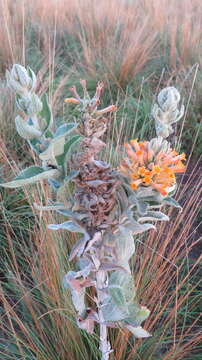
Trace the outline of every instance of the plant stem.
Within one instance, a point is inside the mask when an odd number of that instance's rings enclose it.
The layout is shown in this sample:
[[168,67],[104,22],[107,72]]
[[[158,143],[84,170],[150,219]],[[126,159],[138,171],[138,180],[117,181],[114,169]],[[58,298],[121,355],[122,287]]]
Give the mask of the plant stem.
[[107,360],[109,359],[109,355],[111,351],[111,347],[110,344],[107,339],[107,327],[104,323],[104,319],[103,315],[102,310],[103,301],[105,297],[105,294],[103,290],[106,287],[105,282],[107,277],[106,272],[102,270],[98,270],[96,274],[96,278],[97,298],[98,313],[100,324],[100,343],[99,348],[102,354],[102,356],[101,360]]

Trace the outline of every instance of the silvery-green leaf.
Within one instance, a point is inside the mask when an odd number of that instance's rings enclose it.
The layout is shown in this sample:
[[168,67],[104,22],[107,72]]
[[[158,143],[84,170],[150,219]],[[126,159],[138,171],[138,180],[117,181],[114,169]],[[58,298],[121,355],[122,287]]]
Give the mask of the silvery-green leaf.
[[104,302],[102,307],[102,311],[104,319],[106,322],[111,321],[120,321],[125,319],[128,315],[127,307],[118,307],[110,298],[106,298]]
[[75,308],[79,315],[80,315],[84,312],[86,308],[85,299],[85,288],[79,288],[77,292],[77,289],[73,286],[73,282],[70,280],[74,278],[76,279],[76,272],[70,271],[64,276],[63,281],[63,286],[70,289],[72,297],[72,301]]
[[53,139],[51,140],[47,149],[39,155],[39,158],[43,161],[48,161],[50,160],[53,164],[56,162],[55,158],[60,155],[64,153],[65,138],[59,137],[60,138]]
[[181,211],[182,209],[182,208],[178,202],[173,198],[168,196],[169,197],[164,198],[163,201],[164,204],[172,206],[180,209]]
[[79,267],[80,271],[79,271],[82,277],[83,276],[85,279],[88,276],[94,267],[93,263],[88,259],[81,257],[77,262],[77,266]]
[[163,213],[159,211],[148,211],[145,216],[138,218],[139,223],[140,222],[147,221],[169,221],[169,217]]
[[16,129],[19,135],[23,138],[27,140],[30,140],[34,138],[38,138],[42,136],[42,134],[40,130],[36,129],[33,125],[29,125],[26,120],[19,116],[17,116],[15,120]]
[[108,262],[109,263],[102,262],[102,263],[99,268],[99,270],[109,271],[118,270],[126,271],[125,268],[121,267],[121,266],[111,262],[112,263]]
[[66,158],[73,145],[77,143],[80,140],[81,136],[79,135],[75,135],[64,144],[64,149],[62,154],[57,156],[56,155],[56,160],[58,165],[65,165]]
[[143,215],[147,212],[148,204],[142,200],[138,199],[135,195],[131,195],[129,198],[129,200],[131,203],[136,205],[138,213],[141,215]]
[[136,326],[140,326],[142,322],[146,320],[150,314],[150,310],[144,306],[141,306],[137,304],[133,303],[130,303],[128,307],[129,311],[129,315],[128,317],[124,319],[124,322],[128,324],[136,327]]
[[56,209],[57,212],[65,216],[75,219],[80,220],[80,221],[89,216],[87,215],[89,214],[74,212],[68,209]]
[[126,271],[130,272],[129,260],[133,255],[135,250],[134,239],[131,231],[127,229],[123,226],[119,226],[119,232],[117,232],[114,236],[114,241],[116,245],[115,248],[117,256],[117,265],[123,267]]
[[78,124],[72,123],[68,123],[64,124],[58,127],[54,135],[54,138],[65,137],[71,133],[72,131],[76,129],[77,125]]
[[152,335],[140,326],[135,327],[128,325],[124,326],[137,338],[146,338],[151,336]]
[[78,224],[74,222],[70,221],[67,221],[61,224],[52,224],[48,225],[48,228],[52,230],[67,230],[71,232],[73,232],[86,233],[86,232],[85,228],[82,227]]
[[61,182],[59,181],[54,180],[56,179],[48,179],[48,183],[51,185],[54,190],[58,190],[60,188],[61,184]]
[[108,291],[113,299],[114,303],[118,306],[122,306],[126,303],[122,288],[118,285],[109,285],[108,290]]
[[31,91],[34,91],[36,87],[37,81],[36,75],[35,74],[31,68],[29,66],[27,69],[27,72],[30,78],[29,87],[30,92]]
[[72,296],[72,301],[74,305],[75,308],[79,314],[82,314],[83,310],[84,312],[86,307],[85,300],[85,288],[82,288],[79,294],[78,292],[72,290],[71,292]]
[[125,224],[124,223],[124,227],[128,229],[129,230],[131,230],[131,233],[134,235],[140,234],[144,232],[152,229],[156,230],[155,226],[151,224],[147,223],[143,224],[141,224],[134,220],[132,222],[131,220],[129,221]]
[[13,188],[20,187],[25,185],[30,184],[43,180],[56,177],[59,173],[60,172],[56,169],[44,170],[43,168],[36,166],[32,166],[24,170],[16,177],[11,181],[6,183],[1,183],[0,186],[6,187],[9,188]]
[[139,187],[137,191],[136,190],[136,195],[138,199],[149,197],[153,197],[157,198],[159,197],[159,193],[155,190],[149,187]]
[[135,296],[135,292],[134,283],[132,275],[127,272],[123,271],[115,271],[110,275],[109,280],[108,291],[110,294],[114,302],[119,306],[124,306],[127,302],[131,302],[134,298]]
[[[88,313],[83,318],[83,312],[81,317],[77,318],[77,323],[78,327],[84,330],[90,334],[93,334],[94,330],[94,326],[95,320],[94,320],[92,315]],[[95,313],[93,310],[92,313]],[[90,311],[89,308],[88,310]]]
[[77,176],[78,176],[79,172],[79,170],[72,170],[69,174],[69,175],[65,177],[65,182],[69,182],[70,181]]
[[43,129],[43,133],[44,132],[46,136],[46,132],[49,131],[50,131],[51,128],[53,123],[53,117],[50,105],[48,101],[48,97],[47,94],[44,94],[41,99],[42,103],[43,106],[41,111],[40,114],[39,114],[42,119],[44,119],[46,124],[45,125]]
[[8,86],[17,93],[22,95],[26,95],[28,93],[27,89],[23,87],[23,86],[19,84],[19,82],[12,78],[9,72],[10,71],[6,71],[6,77]]
[[117,199],[122,212],[127,208],[129,204],[128,197],[126,194],[126,193],[123,187],[121,187],[123,186],[119,187],[119,191],[116,194]]
[[29,105],[27,109],[27,114],[31,116],[33,114],[37,114],[42,110],[42,106],[43,106],[41,101],[39,97],[38,97],[34,92],[31,96]]
[[11,74],[10,72],[12,78],[19,82],[22,86],[26,88],[29,87],[30,82],[30,78],[27,72],[26,68],[19,64],[14,64],[11,70]]
[[[70,133],[76,128],[76,126],[73,122],[69,124],[64,124],[59,127],[56,132],[53,139],[50,142],[48,147],[44,152],[40,154],[40,159],[44,161],[48,161],[49,159],[53,164],[57,163],[56,158],[59,156],[64,154],[65,148],[65,137]],[[68,150],[68,145],[67,147],[67,152]]]
[[87,243],[90,238],[89,234],[87,233],[85,233],[83,238],[77,241],[75,245],[72,248],[71,253],[70,251],[69,261],[72,261],[75,256],[79,256],[78,257],[82,254],[83,254],[84,251]]
[[40,147],[41,143],[41,142],[38,137],[38,139],[36,138],[32,138],[34,139],[27,140],[30,146],[37,154],[38,155],[41,151]]
[[30,95],[32,96],[27,96],[17,97],[16,103],[19,109],[27,115],[29,116],[33,116],[41,111],[42,107],[42,103],[39,97],[34,93]]

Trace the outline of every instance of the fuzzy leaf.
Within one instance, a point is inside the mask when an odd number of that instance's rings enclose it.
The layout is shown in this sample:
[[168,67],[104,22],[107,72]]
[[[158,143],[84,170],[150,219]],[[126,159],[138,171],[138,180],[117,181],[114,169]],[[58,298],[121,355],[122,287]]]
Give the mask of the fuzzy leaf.
[[133,232],[129,230],[123,226],[119,226],[119,232],[114,235],[114,240],[116,244],[117,263],[117,265],[123,267],[126,271],[130,272],[129,261],[130,257],[131,258],[135,251],[135,247],[134,240],[132,233]]
[[30,140],[34,138],[38,138],[42,136],[42,132],[34,127],[33,125],[29,125],[26,120],[24,120],[21,116],[17,116],[15,120],[16,129],[19,135],[23,138],[27,140]]
[[85,233],[86,231],[85,229],[76,223],[71,221],[67,221],[61,224],[52,224],[48,225],[48,228],[52,230],[62,230],[60,229],[71,231],[69,232],[74,232]]
[[180,209],[181,211],[182,209],[182,208],[178,202],[173,198],[168,196],[169,197],[164,198],[163,201],[164,204],[172,206]]
[[103,261],[99,268],[99,270],[110,271],[116,270],[120,270],[124,271],[126,270],[122,267],[114,263],[103,263]]
[[62,137],[63,138],[70,134],[72,131],[76,129],[77,125],[74,123],[66,123],[68,124],[64,124],[58,127],[54,135],[54,138],[58,138]]
[[69,289],[71,290],[72,300],[73,303],[75,308],[80,315],[84,312],[86,308],[85,299],[85,287],[81,288],[79,285],[79,281],[75,278],[77,278],[77,273],[73,271],[70,271],[64,276],[63,281],[63,285],[65,289]]
[[69,175],[65,177],[64,181],[66,182],[64,183],[67,183],[77,176],[79,174],[79,170],[72,170],[69,174]]
[[[56,158],[64,154],[65,148],[65,137],[73,131],[76,127],[77,126],[73,123],[69,123],[71,124],[64,124],[59,127],[56,132],[53,139],[50,142],[46,150],[39,155],[40,159],[44,161],[48,161],[49,160],[53,162],[53,163],[57,163]],[[59,158],[59,161],[61,161],[61,158]],[[67,147],[67,152],[68,150],[68,145]]]
[[152,335],[140,326],[136,327],[135,327],[128,325],[125,327],[137,338],[146,338],[151,336]]
[[51,130],[50,129],[53,123],[53,118],[51,109],[48,101],[48,97],[47,94],[44,94],[41,99],[43,106],[42,110],[39,115],[45,120],[46,124],[43,130],[43,133],[44,131],[45,135],[49,135],[48,134],[47,132]]
[[87,217],[88,217],[88,214],[75,212],[72,211],[67,209],[57,209],[56,211],[61,214],[68,217],[78,220],[82,220]]
[[163,213],[159,211],[148,211],[145,215],[145,216],[139,218],[138,221],[142,222],[143,221],[169,221],[169,217]]
[[144,224],[141,224],[136,221],[133,218],[133,221],[130,221],[124,225],[125,228],[129,230],[131,230],[131,231],[133,235],[140,234],[151,229],[156,229],[154,225],[148,223]]
[[77,322],[78,327],[86,331],[91,334],[93,334],[94,330],[94,325],[95,321],[94,318],[96,318],[96,314],[95,311],[88,309],[88,313],[87,311],[83,317],[83,315],[78,317]]
[[106,322],[111,321],[119,321],[123,320],[128,316],[127,307],[118,307],[110,298],[107,298],[103,304],[102,310],[104,318]]
[[64,144],[64,149],[62,154],[57,156],[56,155],[56,160],[58,165],[64,165],[65,161],[66,161],[66,157],[71,149],[71,147],[79,141],[81,137],[80,135],[76,135],[72,137],[68,142]]
[[49,160],[55,163],[55,158],[60,155],[63,154],[64,151],[65,139],[60,137],[59,138],[53,139],[50,142],[48,148],[39,155],[39,158],[43,161],[47,161]]
[[44,170],[43,168],[36,166],[32,166],[24,170],[16,177],[11,181],[6,183],[1,183],[0,186],[2,186],[8,188],[13,188],[20,187],[25,185],[34,183],[42,180],[51,178],[57,176],[59,173],[57,169]]
[[135,303],[131,303],[130,305],[129,303],[129,315],[124,321],[128,324],[136,327],[141,325],[141,323],[147,319],[150,313],[150,310],[144,306],[141,306]]
[[131,275],[127,272],[123,271],[115,271],[110,275],[109,280],[108,292],[109,292],[114,302],[119,306],[123,306],[128,302],[132,301],[135,295],[135,291],[133,279]]
[[129,201],[133,204],[136,205],[138,213],[141,215],[142,215],[146,214],[148,206],[148,204],[142,200],[139,199],[135,196],[133,195],[129,197]]
[[90,238],[89,234],[87,233],[85,233],[83,238],[77,241],[75,245],[73,247],[70,253],[69,260],[69,261],[74,260],[72,259],[76,256],[80,256],[84,251],[85,247],[87,243]]

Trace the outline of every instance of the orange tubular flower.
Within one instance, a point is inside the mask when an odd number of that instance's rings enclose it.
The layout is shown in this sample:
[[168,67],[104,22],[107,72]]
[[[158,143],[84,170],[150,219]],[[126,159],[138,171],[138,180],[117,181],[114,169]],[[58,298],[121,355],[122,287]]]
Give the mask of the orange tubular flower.
[[74,98],[68,98],[64,99],[64,102],[69,103],[79,104],[80,102],[78,99]]
[[185,171],[185,166],[182,161],[185,160],[185,153],[179,155],[176,151],[171,149],[167,141],[161,138],[157,138],[150,141],[138,142],[137,139],[129,141],[131,142],[125,145],[128,157],[122,161],[119,169],[124,175],[129,177],[131,181],[131,189],[136,190],[140,185],[146,187],[150,186],[159,192],[164,196],[168,195],[169,190],[176,182],[175,173],[180,173]]

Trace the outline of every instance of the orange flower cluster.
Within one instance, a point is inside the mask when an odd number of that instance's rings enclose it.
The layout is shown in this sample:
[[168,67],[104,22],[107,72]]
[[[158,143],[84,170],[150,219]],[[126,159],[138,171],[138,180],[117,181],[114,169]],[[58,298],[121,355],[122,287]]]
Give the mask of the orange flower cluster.
[[130,141],[130,144],[125,145],[128,157],[121,162],[120,170],[123,174],[129,177],[131,181],[131,188],[135,190],[140,186],[150,186],[161,193],[165,197],[168,193],[168,189],[173,186],[176,182],[175,173],[180,173],[185,171],[185,166],[181,160],[186,160],[184,153],[180,155],[174,150],[169,147],[165,150],[160,146],[157,152],[155,148],[152,148],[151,143],[147,141],[143,142],[139,142],[135,139]]

